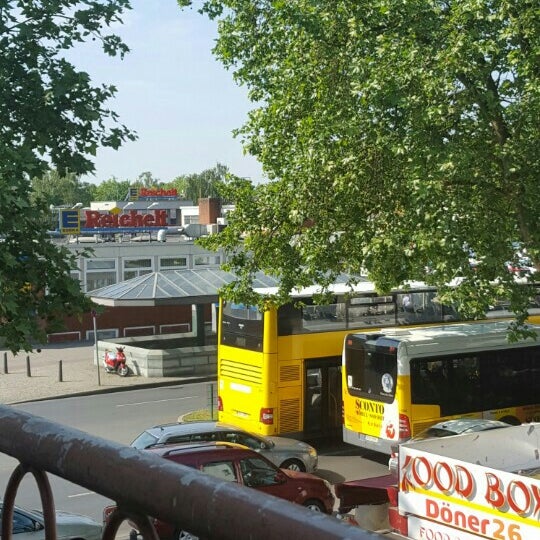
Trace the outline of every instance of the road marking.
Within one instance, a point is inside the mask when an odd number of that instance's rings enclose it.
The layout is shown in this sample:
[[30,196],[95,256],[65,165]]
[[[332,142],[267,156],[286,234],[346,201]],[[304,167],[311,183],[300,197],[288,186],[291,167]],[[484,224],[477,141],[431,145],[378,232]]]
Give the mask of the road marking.
[[85,496],[90,495],[95,495],[95,492],[85,492],[81,493],[72,495],[68,495],[68,498],[73,498]]
[[188,396],[186,397],[174,398],[158,400],[147,401],[143,402],[139,402],[123,404],[116,405],[116,407],[122,407],[135,406],[154,403],[159,403],[163,402],[174,401],[190,399],[194,399],[201,396]]

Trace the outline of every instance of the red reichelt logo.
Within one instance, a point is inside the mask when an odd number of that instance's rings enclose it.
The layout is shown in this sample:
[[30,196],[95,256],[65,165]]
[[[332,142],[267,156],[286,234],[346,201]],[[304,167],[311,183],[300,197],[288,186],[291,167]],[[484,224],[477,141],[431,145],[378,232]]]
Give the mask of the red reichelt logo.
[[147,188],[139,188],[139,197],[175,197],[179,194],[176,189],[171,189],[153,188],[155,189]]
[[118,215],[106,214],[102,214],[98,211],[86,211],[86,228],[93,228],[146,227],[158,227],[167,226],[167,214],[165,210],[157,210],[152,214],[140,214],[133,210],[128,213]]

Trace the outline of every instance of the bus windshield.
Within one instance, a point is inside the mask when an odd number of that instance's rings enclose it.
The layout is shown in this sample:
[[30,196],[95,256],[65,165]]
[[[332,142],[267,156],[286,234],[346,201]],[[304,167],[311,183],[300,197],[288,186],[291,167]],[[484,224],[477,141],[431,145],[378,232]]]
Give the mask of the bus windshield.
[[221,344],[257,351],[262,350],[263,336],[263,315],[255,306],[248,306],[241,304],[223,301],[222,303]]
[[349,336],[345,350],[345,364],[347,376],[347,384],[348,390],[351,395],[391,404],[394,399],[397,375],[397,347],[374,347],[362,340],[355,339]]

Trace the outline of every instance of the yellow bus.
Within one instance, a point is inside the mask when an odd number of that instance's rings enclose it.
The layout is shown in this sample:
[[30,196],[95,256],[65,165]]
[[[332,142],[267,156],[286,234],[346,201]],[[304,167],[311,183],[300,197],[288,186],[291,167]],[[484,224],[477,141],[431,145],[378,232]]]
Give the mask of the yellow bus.
[[468,417],[495,419],[514,424],[540,420],[540,326],[531,324],[530,329],[536,337],[511,343],[507,339],[508,323],[500,321],[484,321],[415,328],[386,328],[376,331],[349,334],[345,339],[343,353],[344,395],[344,415],[343,438],[345,442],[380,452],[391,453],[391,448],[430,426],[445,419]]
[[[318,306],[314,299],[315,288],[295,294],[291,303],[262,313],[255,308],[221,300],[218,321],[218,408],[220,421],[237,425],[252,432],[264,435],[286,434],[293,437],[306,438],[321,436],[342,437],[342,355],[344,337],[352,331],[385,327],[436,324],[460,319],[455,311],[438,303],[436,289],[419,282],[409,284],[406,289],[396,290],[387,295],[379,296],[371,282],[364,280],[352,287],[347,284],[347,275],[332,286],[333,302]],[[502,303],[487,315],[491,317],[511,317],[510,313]],[[271,293],[272,289],[257,289],[260,294]]]

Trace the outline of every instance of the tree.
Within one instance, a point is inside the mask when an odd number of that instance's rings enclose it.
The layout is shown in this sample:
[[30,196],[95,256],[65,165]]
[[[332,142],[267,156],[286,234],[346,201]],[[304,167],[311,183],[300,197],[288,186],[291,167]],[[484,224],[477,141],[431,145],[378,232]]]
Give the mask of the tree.
[[34,177],[31,181],[32,190],[31,201],[33,204],[39,201],[44,202],[48,207],[53,206],[72,206],[80,202],[84,206],[88,206],[92,200],[93,186],[88,183],[80,181],[80,177],[71,172],[61,176],[57,170],[50,170],[40,177]]
[[148,188],[158,187],[161,183],[159,179],[155,178],[150,171],[144,171],[139,175],[133,184],[134,186],[138,186]]
[[195,173],[187,175],[183,175],[176,178],[166,186],[175,187],[186,199],[191,200],[197,205],[199,198],[218,197],[220,194],[220,186],[224,183],[229,172],[228,167],[218,162],[214,168],[205,170],[200,173]]
[[106,54],[123,56],[129,49],[118,37],[107,32],[110,26],[121,21],[120,16],[129,6],[128,0],[65,0],[61,2],[0,0],[0,40],[2,52],[0,59],[0,194],[0,338],[14,353],[22,348],[30,350],[34,341],[44,341],[46,331],[54,331],[66,315],[78,315],[89,310],[90,302],[81,291],[78,282],[70,278],[70,270],[75,267],[75,260],[67,250],[51,243],[42,224],[50,211],[43,197],[32,203],[31,178],[41,178],[52,165],[63,178],[68,171],[75,175],[91,172],[94,168],[92,159],[99,145],[117,148],[125,141],[134,139],[134,134],[118,122],[117,115],[105,105],[116,94],[114,86],[93,86],[87,73],[78,70],[66,59],[65,52],[87,40],[99,42]]
[[113,177],[102,182],[96,186],[93,192],[94,200],[101,201],[120,201],[125,199],[128,194],[130,185],[130,180],[125,180],[121,181]]
[[[419,0],[408,2],[397,0],[298,0],[278,1],[208,0],[200,2],[200,11],[219,21],[219,36],[214,52],[240,83],[246,85],[256,106],[249,114],[246,124],[238,131],[248,151],[259,158],[270,182],[256,187],[237,178],[227,186],[237,206],[224,232],[207,240],[207,246],[222,247],[232,255],[229,266],[242,278],[227,291],[228,295],[247,298],[252,273],[260,269],[282,278],[280,295],[271,301],[283,302],[292,287],[331,282],[338,272],[366,272],[382,292],[409,280],[421,279],[443,288],[442,300],[455,301],[465,315],[480,315],[496,295],[510,297],[519,323],[524,318],[526,302],[503,263],[516,257],[516,241],[534,258],[538,268],[540,241],[540,123],[540,14],[536,0]],[[457,290],[443,289],[456,276],[464,280]],[[468,264],[471,251],[481,263],[474,269]],[[178,0],[181,7],[192,3],[187,0]]]

